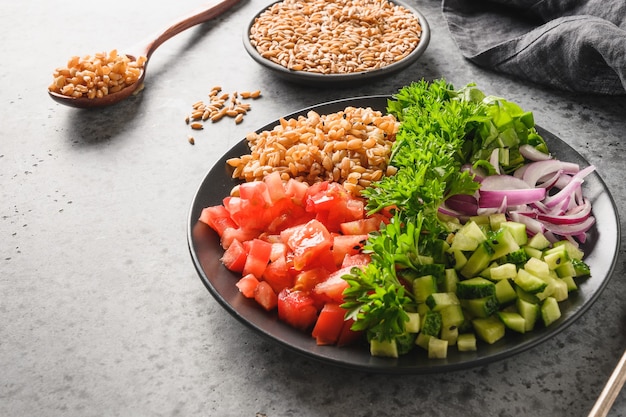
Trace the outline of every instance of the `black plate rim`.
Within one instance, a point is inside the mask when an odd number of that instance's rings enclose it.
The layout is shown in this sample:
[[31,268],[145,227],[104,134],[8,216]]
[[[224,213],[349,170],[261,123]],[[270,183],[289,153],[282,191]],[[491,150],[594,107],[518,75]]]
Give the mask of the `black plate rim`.
[[366,81],[384,77],[394,74],[404,69],[418,60],[428,47],[431,37],[431,32],[429,24],[422,12],[401,0],[389,0],[392,2],[405,8],[418,17],[422,29],[420,41],[416,48],[402,60],[378,69],[356,73],[344,74],[321,74],[302,71],[298,71],[290,70],[265,58],[262,57],[251,43],[249,37],[249,32],[251,27],[258,16],[274,4],[283,0],[277,0],[257,12],[246,26],[243,33],[242,39],[245,50],[254,61],[284,79],[302,84],[313,85],[330,85],[340,83],[360,83]]
[[[534,347],[557,335],[574,323],[593,305],[609,282],[615,267],[621,239],[621,232],[618,211],[613,198],[604,181],[596,171],[590,174],[587,181],[599,185],[599,189],[590,197],[596,208],[594,200],[601,201],[603,209],[608,209],[611,216],[603,216],[602,223],[611,222],[604,230],[615,234],[609,237],[614,244],[611,260],[603,265],[604,271],[601,278],[593,276],[589,280],[599,281],[592,294],[585,294],[586,298],[576,310],[561,318],[556,326],[537,332],[529,338],[512,347],[493,354],[472,358],[468,360],[455,362],[426,360],[425,362],[403,366],[403,357],[397,359],[370,357],[365,360],[354,360],[355,353],[346,348],[316,346],[312,337],[304,348],[302,344],[276,336],[276,331],[297,339],[305,338],[302,333],[274,319],[265,320],[262,325],[252,322],[225,298],[214,286],[204,269],[197,250],[199,244],[194,237],[194,227],[200,226],[197,220],[200,208],[201,192],[208,184],[215,186],[212,176],[218,171],[225,171],[224,162],[227,157],[238,156],[247,148],[243,138],[219,159],[217,163],[210,169],[197,189],[190,207],[187,220],[187,236],[188,248],[195,268],[203,284],[220,305],[239,321],[262,336],[292,351],[317,361],[344,368],[373,373],[400,374],[425,374],[460,370],[483,365],[511,357]],[[375,95],[341,99],[318,104],[301,109],[283,117],[287,119],[320,108],[340,108],[345,105],[361,105],[354,102],[379,103],[385,102],[391,97],[387,95]],[[556,144],[575,155],[567,160],[587,166],[588,162],[568,144],[538,125],[537,130],[548,142],[551,149]],[[236,182],[232,180],[216,193],[224,197]],[[356,351],[357,356],[368,355],[366,346],[355,346],[363,351]],[[256,131],[268,130],[278,123],[277,119]],[[588,253],[595,260],[599,255],[597,250]],[[607,259],[609,253],[604,250],[602,258]],[[479,348],[488,349],[492,347],[483,345]],[[218,259],[215,267],[222,267]],[[245,303],[244,297],[240,297],[240,301]],[[267,314],[260,310],[258,314]]]

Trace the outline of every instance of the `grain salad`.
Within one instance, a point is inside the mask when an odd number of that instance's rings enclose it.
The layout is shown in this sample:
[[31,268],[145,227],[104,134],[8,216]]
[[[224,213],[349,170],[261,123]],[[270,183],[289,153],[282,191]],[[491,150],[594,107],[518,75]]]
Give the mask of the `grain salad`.
[[422,30],[419,19],[408,9],[385,0],[283,0],[270,6],[254,20],[249,33],[250,42],[263,57],[290,70],[324,74],[345,74],[362,72],[381,68],[397,62],[409,55],[419,44]]
[[83,97],[91,99],[98,98],[115,93],[137,82],[141,76],[147,57],[141,56],[134,60],[125,55],[119,55],[115,49],[107,53],[103,52],[94,55],[74,56],[68,61],[67,66],[57,68],[53,74],[53,83],[48,87],[49,91],[70,97],[79,98]]
[[293,178],[310,184],[326,180],[342,183],[345,189],[353,195],[360,195],[360,191],[385,175],[392,175],[395,171],[394,167],[388,165],[391,152],[399,124],[394,116],[383,114],[370,108],[352,107],[350,106],[341,111],[324,115],[311,111],[299,117],[287,119],[281,118],[278,124],[271,130],[249,133],[246,137],[251,153],[227,160],[227,164],[234,168],[232,177],[249,181],[260,180],[272,172],[279,172],[283,180]]

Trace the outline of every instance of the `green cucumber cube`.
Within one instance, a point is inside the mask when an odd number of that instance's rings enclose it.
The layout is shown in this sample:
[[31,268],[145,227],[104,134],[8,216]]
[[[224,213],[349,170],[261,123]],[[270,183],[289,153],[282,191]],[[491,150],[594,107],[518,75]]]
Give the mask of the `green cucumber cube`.
[[431,337],[428,342],[428,357],[431,359],[444,359],[447,357],[448,341],[440,339],[436,337]]
[[505,326],[496,316],[491,316],[486,318],[477,318],[472,320],[473,327],[478,337],[487,343],[492,344],[496,342],[502,338],[505,334]]
[[474,333],[463,333],[458,335],[457,342],[457,347],[459,351],[477,351],[477,342],[476,337]]
[[541,315],[544,325],[548,327],[561,317],[561,313],[560,308],[557,301],[554,297],[548,297],[542,302],[541,307]]
[[380,341],[373,338],[370,342],[370,352],[372,356],[387,357],[398,358],[398,351],[397,346],[395,340],[387,341]]

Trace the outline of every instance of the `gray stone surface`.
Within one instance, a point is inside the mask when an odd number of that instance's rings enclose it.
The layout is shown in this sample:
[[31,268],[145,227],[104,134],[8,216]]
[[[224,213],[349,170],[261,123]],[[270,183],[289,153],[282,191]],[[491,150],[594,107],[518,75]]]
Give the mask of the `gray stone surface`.
[[[350,371],[311,361],[258,336],[235,320],[210,296],[196,275],[187,250],[185,225],[191,199],[202,178],[219,157],[248,132],[298,108],[342,97],[391,93],[413,80],[444,77],[457,86],[473,81],[488,92],[506,97],[535,112],[536,122],[564,139],[599,169],[624,217],[624,159],[626,123],[626,99],[568,94],[507,78],[473,66],[463,59],[449,35],[437,1],[409,1],[423,11],[432,26],[432,41],[424,57],[398,76],[359,87],[324,89],[287,84],[268,73],[247,56],[240,41],[245,23],[268,1],[247,0],[225,16],[193,29],[162,45],[151,61],[145,91],[127,102],[99,111],[81,111],[61,106],[46,97],[52,71],[72,56],[117,48],[122,51],[203,2],[191,0],[172,2],[25,1],[0,3],[1,84],[0,101],[0,415],[9,416],[518,416],[586,416],[626,345],[626,293],[624,244],[620,248],[616,271],[601,297],[578,322],[549,341],[515,357],[469,370],[423,376],[391,376]],[[239,126],[225,120],[195,134],[195,147],[186,142],[190,131],[183,120],[193,102],[204,99],[213,85],[221,85],[226,92],[261,89],[264,94]],[[626,416],[626,395],[620,395],[610,416]]]

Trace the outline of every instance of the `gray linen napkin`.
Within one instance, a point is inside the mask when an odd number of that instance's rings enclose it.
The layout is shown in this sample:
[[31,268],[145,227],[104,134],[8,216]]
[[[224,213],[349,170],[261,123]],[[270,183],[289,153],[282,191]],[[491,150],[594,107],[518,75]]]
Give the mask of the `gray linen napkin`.
[[490,1],[470,0],[443,0],[442,11],[454,40],[464,56],[477,65],[537,83],[568,91],[614,95],[626,94],[626,0],[494,0]]

